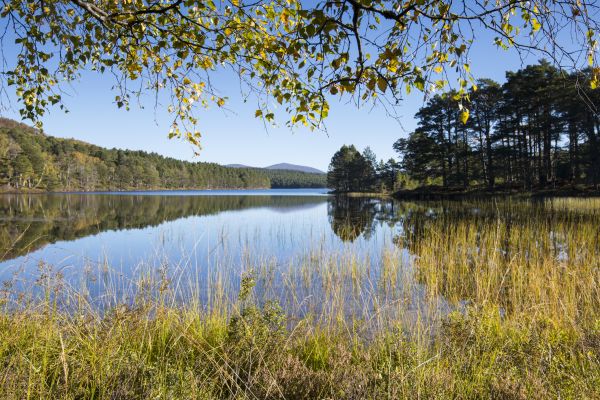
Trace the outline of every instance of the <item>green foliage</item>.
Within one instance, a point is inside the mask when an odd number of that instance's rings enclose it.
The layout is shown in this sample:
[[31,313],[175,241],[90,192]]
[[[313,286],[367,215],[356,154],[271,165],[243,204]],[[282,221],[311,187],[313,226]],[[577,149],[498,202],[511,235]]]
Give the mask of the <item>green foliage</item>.
[[333,156],[328,169],[327,180],[328,187],[332,188],[337,192],[349,192],[362,191],[368,184],[369,176],[365,174],[367,167],[367,162],[361,154],[356,149],[353,145],[349,146],[343,145]]
[[326,188],[326,174],[320,173],[314,173],[298,171],[288,170],[261,169],[261,172],[265,174],[270,180],[272,188]]
[[106,149],[73,140],[50,137],[24,125],[3,118],[0,122],[0,140],[4,145],[4,155],[0,155],[0,184],[15,189],[30,189],[72,191],[156,189],[219,189],[325,187],[325,175],[291,171],[280,171],[249,168],[227,168],[214,163],[188,162],[141,151]]
[[490,80],[479,80],[477,89],[469,92],[470,119],[465,125],[461,119],[461,102],[453,91],[433,97],[416,114],[419,124],[415,131],[394,143],[394,149],[402,156],[401,169],[408,178],[426,186],[437,180],[445,187],[485,186],[491,190],[497,185],[524,190],[553,188],[559,185],[584,184],[598,186],[600,182],[600,121],[596,110],[600,102],[600,89],[590,89],[588,85],[580,85],[593,79],[593,71],[571,74],[557,69],[545,61],[514,72],[507,72],[507,80],[502,86]]
[[444,336],[441,346],[442,357],[447,357],[455,379],[456,389],[463,393],[465,398],[577,398],[597,395],[592,387],[599,378],[597,371],[590,371],[589,379],[571,378],[580,375],[588,368],[597,369],[598,358],[592,354],[594,345],[589,340],[596,336],[591,330],[583,334],[566,325],[560,325],[541,318],[537,320],[524,315],[520,321],[503,322],[498,308],[487,307],[480,310],[469,308],[465,314],[453,313],[444,325]]
[[419,186],[419,182],[415,180],[406,174],[404,173],[398,173],[397,177],[396,178],[397,189],[407,189],[409,190],[417,188]]
[[[13,86],[21,104],[21,116],[36,120],[55,104],[63,108],[62,87],[77,79],[82,71],[89,70],[114,76],[116,107],[127,109],[146,92],[159,96],[164,90],[173,119],[169,136],[182,137],[198,146],[201,137],[194,112],[196,107],[225,106],[228,98],[212,85],[214,75],[229,69],[239,76],[245,94],[257,94],[259,106],[254,115],[272,123],[275,118],[275,107],[283,106],[290,126],[301,124],[319,129],[329,112],[329,96],[350,96],[355,103],[387,101],[394,108],[405,92],[415,89],[428,93],[446,87],[449,72],[457,76],[458,96],[465,98],[472,81],[468,56],[470,48],[484,29],[494,36],[490,46],[551,54],[558,60],[572,60],[572,67],[581,69],[582,60],[594,69],[590,86],[598,86],[597,51],[598,22],[593,1],[551,0],[479,2],[474,8],[446,0],[370,1],[349,0],[341,2],[288,0],[251,1],[237,0],[222,1],[166,0],[158,3],[139,0],[48,0],[38,2],[11,0],[2,3],[3,30],[15,41],[16,56],[10,60],[2,77],[6,84]],[[466,107],[460,114],[465,121],[470,115]],[[573,33],[563,39],[563,30]]]
[[365,148],[362,154],[352,145],[344,145],[333,155],[328,169],[327,178],[327,185],[338,193],[359,192],[376,192],[389,191],[393,190],[398,169],[396,162],[392,158],[386,162],[382,160],[377,164],[375,153],[368,147]]

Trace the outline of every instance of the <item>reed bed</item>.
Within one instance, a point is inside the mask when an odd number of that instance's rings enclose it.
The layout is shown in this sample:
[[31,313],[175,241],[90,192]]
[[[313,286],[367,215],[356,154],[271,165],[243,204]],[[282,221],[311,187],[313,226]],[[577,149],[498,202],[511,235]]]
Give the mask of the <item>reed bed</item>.
[[319,242],[300,256],[284,262],[266,255],[245,254],[235,282],[223,265],[215,265],[200,283],[188,261],[156,268],[140,267],[137,277],[125,278],[106,267],[91,283],[103,287],[93,291],[69,282],[42,263],[35,289],[23,291],[23,281],[7,282],[2,290],[0,320],[0,398],[129,399],[405,399],[422,398],[496,399],[600,398],[600,201],[591,199],[550,199],[537,201],[514,200],[407,204],[398,208],[396,237],[375,254],[330,250]]

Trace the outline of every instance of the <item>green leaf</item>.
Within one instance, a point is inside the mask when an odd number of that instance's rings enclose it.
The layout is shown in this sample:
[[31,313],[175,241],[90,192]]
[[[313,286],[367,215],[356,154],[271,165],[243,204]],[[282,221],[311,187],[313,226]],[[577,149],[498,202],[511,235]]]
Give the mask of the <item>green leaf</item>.
[[423,91],[424,91],[425,86],[425,82],[423,78],[421,77],[417,77],[414,82],[414,85],[418,90]]

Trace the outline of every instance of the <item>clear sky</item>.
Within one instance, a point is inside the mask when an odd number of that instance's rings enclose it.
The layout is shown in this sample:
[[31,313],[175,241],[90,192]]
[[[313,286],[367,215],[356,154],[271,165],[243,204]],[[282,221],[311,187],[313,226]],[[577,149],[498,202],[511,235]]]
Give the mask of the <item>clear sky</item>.
[[[390,118],[382,108],[372,109],[370,104],[358,110],[354,105],[332,99],[330,115],[326,122],[327,133],[300,128],[290,131],[286,126],[265,128],[261,120],[254,117],[255,105],[251,100],[245,104],[241,101],[237,78],[231,75],[220,78],[222,93],[230,98],[228,106],[232,111],[225,111],[221,109],[199,110],[203,149],[199,156],[194,156],[192,147],[182,140],[168,139],[167,134],[171,120],[169,115],[162,109],[155,111],[153,107],[140,109],[133,105],[131,111],[119,110],[113,102],[115,94],[110,88],[113,84],[111,74],[100,75],[84,72],[81,79],[69,89],[70,95],[64,99],[70,112],[66,114],[57,108],[52,110],[43,119],[45,133],[52,136],[74,138],[109,148],[121,148],[150,151],[180,159],[215,162],[223,164],[238,163],[260,167],[282,162],[306,165],[326,170],[332,154],[344,144],[354,144],[359,150],[369,145],[379,158],[388,159],[395,156],[391,145],[400,137],[404,137],[415,127],[414,114],[423,103],[423,94],[415,90],[399,107],[400,121]],[[523,64],[516,52],[496,49],[492,42],[492,37],[481,36],[471,50],[471,69],[476,78],[490,78],[503,82],[505,71],[519,69]],[[18,119],[17,104],[13,100],[12,108],[1,112],[3,116]],[[537,56],[530,56],[525,61],[530,64],[537,61]]]

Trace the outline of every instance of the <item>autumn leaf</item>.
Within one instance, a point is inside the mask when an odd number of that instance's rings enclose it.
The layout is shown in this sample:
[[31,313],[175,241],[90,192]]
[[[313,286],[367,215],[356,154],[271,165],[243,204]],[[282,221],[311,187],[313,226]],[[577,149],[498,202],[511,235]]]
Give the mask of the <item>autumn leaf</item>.
[[470,114],[468,109],[464,107],[460,113],[460,121],[463,123],[461,124],[466,124],[468,121]]

